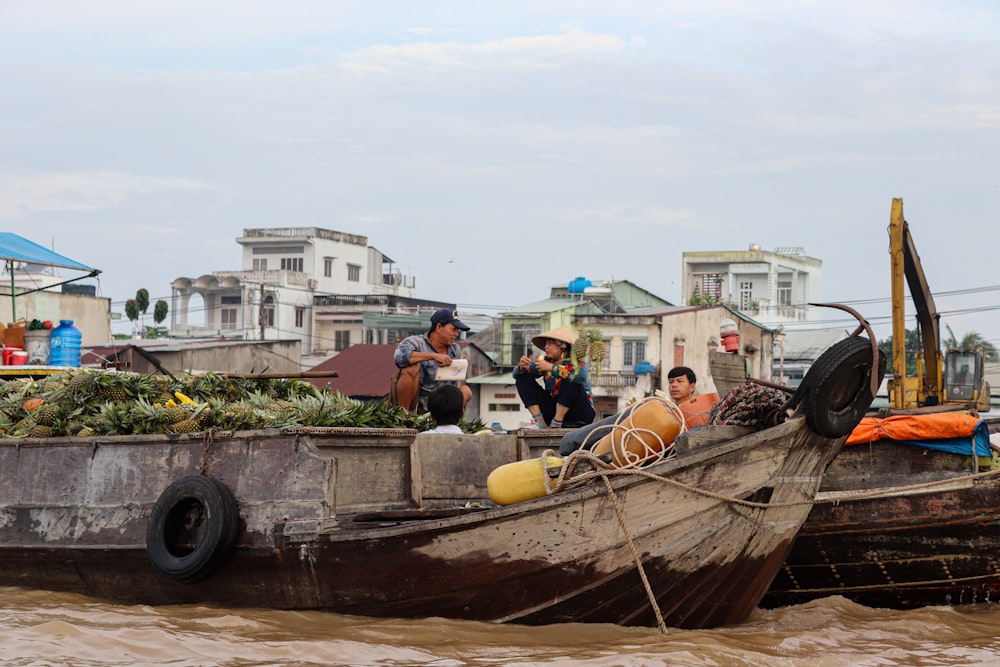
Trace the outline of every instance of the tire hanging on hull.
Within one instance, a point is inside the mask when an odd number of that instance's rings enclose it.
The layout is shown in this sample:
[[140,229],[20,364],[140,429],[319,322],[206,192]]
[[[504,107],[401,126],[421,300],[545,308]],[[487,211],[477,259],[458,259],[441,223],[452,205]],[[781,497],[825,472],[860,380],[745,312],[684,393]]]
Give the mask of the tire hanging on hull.
[[154,506],[147,529],[146,540],[147,555],[156,570],[167,578],[186,583],[193,583],[211,576],[222,566],[236,542],[240,521],[237,503],[231,491],[221,482],[205,476],[189,476],[173,482],[165,489]]

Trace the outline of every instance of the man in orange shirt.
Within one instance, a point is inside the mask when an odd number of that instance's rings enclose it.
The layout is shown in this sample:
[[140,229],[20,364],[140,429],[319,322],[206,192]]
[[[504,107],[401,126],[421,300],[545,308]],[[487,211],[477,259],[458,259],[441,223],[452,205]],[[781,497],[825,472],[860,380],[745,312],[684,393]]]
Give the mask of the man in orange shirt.
[[[696,375],[691,368],[680,366],[670,370],[667,375],[669,395],[681,411],[688,429],[707,424],[712,406],[719,398],[717,392],[701,396],[696,396]],[[615,424],[620,422],[632,408],[628,407],[622,412],[600,420],[569,433],[560,440],[559,454],[565,456],[578,449],[585,444],[590,447],[611,431]]]
[[696,397],[696,375],[689,367],[674,367],[668,374],[668,392],[683,414],[686,426],[690,428],[707,424],[712,406],[719,400],[719,395],[714,392]]

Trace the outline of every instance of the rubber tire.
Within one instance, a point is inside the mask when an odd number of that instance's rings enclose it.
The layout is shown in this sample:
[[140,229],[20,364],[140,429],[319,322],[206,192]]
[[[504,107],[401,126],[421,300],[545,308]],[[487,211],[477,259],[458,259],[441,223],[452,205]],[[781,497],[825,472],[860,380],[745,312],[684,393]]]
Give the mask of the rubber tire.
[[[221,482],[205,476],[189,476],[173,482],[163,492],[154,506],[147,529],[146,540],[147,555],[155,569],[168,578],[185,583],[192,583],[203,580],[216,572],[226,560],[236,542],[240,521],[238,506],[232,492]],[[188,552],[179,545],[181,533],[193,531],[189,523],[194,519],[194,548]]]
[[[871,391],[869,376],[872,365],[871,341],[867,338],[851,337],[837,343],[822,354],[810,368],[802,383],[808,389],[802,401],[807,422],[812,430],[826,437],[837,438],[848,435],[858,424],[869,408],[874,398]],[[884,378],[886,367],[885,353],[878,349],[878,384]]]

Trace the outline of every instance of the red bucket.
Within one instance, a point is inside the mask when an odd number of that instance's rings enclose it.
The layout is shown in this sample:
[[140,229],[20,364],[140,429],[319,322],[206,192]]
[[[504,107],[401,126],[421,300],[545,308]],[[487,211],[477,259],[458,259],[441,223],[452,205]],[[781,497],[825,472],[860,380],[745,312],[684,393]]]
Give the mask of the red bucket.
[[[12,357],[13,353],[17,351],[21,351],[21,348],[14,346],[5,346],[2,348],[0,348],[0,354],[2,354],[2,361],[3,365],[13,365]],[[25,357],[27,356],[25,352]]]
[[28,359],[28,353],[23,350],[13,350],[10,356],[10,360],[9,365],[23,365],[27,363]]

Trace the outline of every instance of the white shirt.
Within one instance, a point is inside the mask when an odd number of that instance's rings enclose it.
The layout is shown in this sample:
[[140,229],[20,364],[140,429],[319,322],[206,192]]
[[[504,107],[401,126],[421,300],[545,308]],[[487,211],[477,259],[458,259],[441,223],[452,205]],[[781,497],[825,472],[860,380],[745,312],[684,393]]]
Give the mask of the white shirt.
[[462,434],[463,432],[458,425],[450,424],[446,424],[444,425],[440,425],[433,429],[423,432],[426,433],[434,433],[457,434]]

